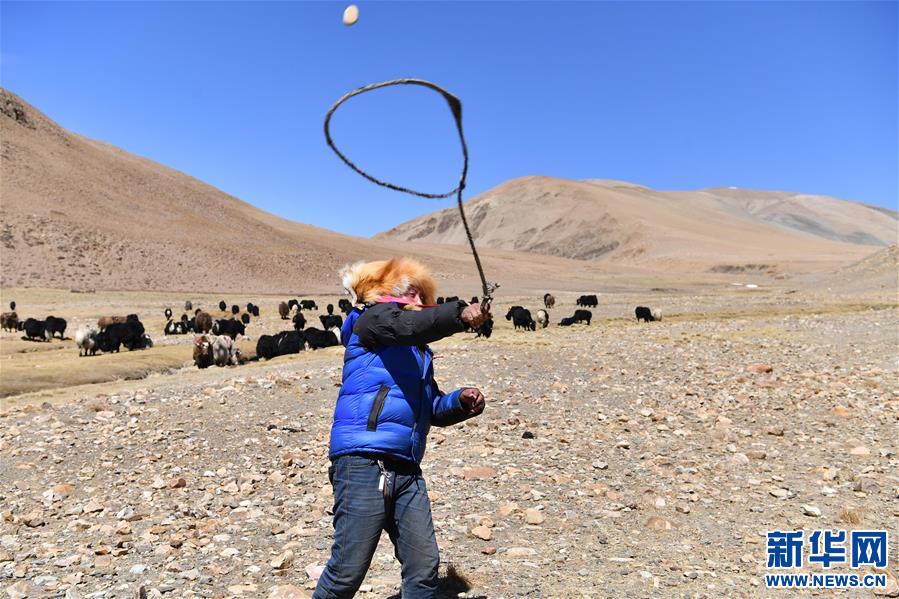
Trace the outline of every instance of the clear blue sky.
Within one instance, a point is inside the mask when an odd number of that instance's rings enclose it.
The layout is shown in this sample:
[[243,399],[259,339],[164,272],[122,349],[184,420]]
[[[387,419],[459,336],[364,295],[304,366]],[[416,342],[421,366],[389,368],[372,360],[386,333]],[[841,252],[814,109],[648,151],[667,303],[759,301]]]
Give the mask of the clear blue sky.
[[[451,205],[451,200],[422,200],[376,187],[343,166],[324,144],[321,122],[330,104],[348,90],[372,82],[406,76],[432,79],[461,97],[472,160],[467,198],[511,178],[529,175],[627,180],[659,189],[690,189],[723,185],[824,194],[897,208],[897,2],[360,2],[361,21],[351,28],[340,24],[345,3],[255,2],[12,2],[2,1],[1,83],[68,128],[174,167],[273,213],[350,234],[370,235],[425,212]],[[449,112],[439,97],[410,89],[384,90],[351,100],[334,118],[334,138],[357,163],[386,179],[431,191],[449,191],[458,177],[459,155]]]

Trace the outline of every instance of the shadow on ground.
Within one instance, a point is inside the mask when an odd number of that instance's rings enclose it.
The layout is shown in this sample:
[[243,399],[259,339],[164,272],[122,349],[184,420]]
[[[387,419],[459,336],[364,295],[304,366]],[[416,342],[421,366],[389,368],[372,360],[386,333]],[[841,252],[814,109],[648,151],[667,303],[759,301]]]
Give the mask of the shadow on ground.
[[[465,577],[458,573],[454,567],[450,566],[447,570],[445,575],[440,576],[438,583],[437,599],[457,599],[458,595],[468,591],[472,588],[470,583]],[[401,599],[401,592],[389,597],[388,599]],[[469,598],[472,599],[487,599],[486,595],[480,595]]]

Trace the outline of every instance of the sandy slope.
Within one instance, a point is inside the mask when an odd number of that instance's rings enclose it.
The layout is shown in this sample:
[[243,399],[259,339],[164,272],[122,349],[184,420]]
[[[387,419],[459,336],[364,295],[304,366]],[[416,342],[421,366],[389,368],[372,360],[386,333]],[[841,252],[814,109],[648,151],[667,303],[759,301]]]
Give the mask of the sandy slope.
[[819,277],[809,277],[815,286],[821,287],[829,293],[859,295],[883,293],[891,293],[894,300],[899,292],[899,245],[894,244],[858,261],[846,266],[832,273],[828,273]]
[[[217,291],[268,293],[338,292],[337,268],[355,260],[384,258],[402,251],[428,261],[442,280],[453,281],[459,292],[478,291],[472,261],[466,249],[399,245],[394,241],[375,241],[349,236],[276,217],[189,176],[100,142],[67,132],[16,95],[0,89],[0,133],[2,137],[0,232],[3,265],[0,282],[3,287]],[[574,261],[524,258],[515,252],[485,252],[485,267],[501,275],[506,286],[543,285],[552,275],[564,287],[590,289],[590,273],[599,270]]]
[[[828,269],[857,259],[896,240],[896,214],[860,204],[827,197],[778,192],[729,189],[709,189],[690,192],[662,192],[629,183],[605,180],[576,181],[546,177],[526,177],[509,181],[468,201],[467,209],[476,240],[486,246],[622,264],[662,267],[688,271],[741,269],[750,264],[790,271]],[[377,238],[459,244],[466,242],[463,228],[454,218],[453,210],[442,210],[410,221],[382,234]]]
[[[463,241],[455,211],[445,212],[434,226],[400,225],[389,239],[362,239],[279,218],[182,173],[105,144],[66,131],[16,95],[0,89],[0,260],[0,286],[7,288],[117,289],[271,293],[338,292],[335,270],[347,262],[404,253],[416,255],[431,265],[447,294],[478,294],[480,286],[467,247],[440,245]],[[469,202],[469,214],[477,233],[487,275],[511,291],[552,290],[595,291],[599,285],[657,287],[676,285],[687,275],[695,282],[715,282],[721,278],[708,271],[768,274],[795,271],[831,270],[876,251],[877,246],[849,242],[882,240],[892,230],[895,237],[895,215],[856,204],[816,197],[813,203],[793,194],[748,194],[726,190],[665,194],[630,184],[607,181],[578,182],[532,177],[509,182]],[[817,205],[816,220],[799,209],[803,202]],[[414,238],[418,243],[397,245],[399,239]],[[824,239],[820,231],[825,230],[840,242]],[[520,219],[521,214],[539,214],[539,218]]]

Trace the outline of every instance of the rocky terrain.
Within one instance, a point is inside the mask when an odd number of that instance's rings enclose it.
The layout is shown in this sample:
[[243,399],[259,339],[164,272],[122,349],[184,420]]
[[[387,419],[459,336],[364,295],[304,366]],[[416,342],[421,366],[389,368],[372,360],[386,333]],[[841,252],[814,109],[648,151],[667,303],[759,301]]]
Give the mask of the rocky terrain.
[[[728,189],[665,193],[615,181],[570,181],[531,177],[510,182],[468,203],[488,279],[502,283],[496,301],[497,329],[489,341],[462,334],[435,344],[437,377],[444,389],[476,384],[489,400],[484,415],[457,427],[433,430],[424,464],[443,561],[441,597],[765,597],[765,533],[773,529],[894,528],[897,520],[899,387],[897,348],[899,257],[895,243],[896,212],[830,198]],[[400,250],[430,264],[443,294],[481,295],[469,251],[460,242],[455,213],[427,215],[376,240],[356,238],[275,217],[182,173],[65,130],[15,95],[0,89],[0,176],[2,180],[0,306],[15,300],[20,318],[56,316],[69,320],[68,339],[33,343],[16,332],[0,332],[0,597],[104,598],[189,597],[295,599],[310,596],[332,542],[327,446],[334,402],[341,379],[342,347],[253,361],[258,335],[290,328],[277,315],[277,302],[296,296],[337,304],[337,268],[350,261],[388,257]],[[179,315],[186,299],[222,318],[215,305],[257,303],[263,312],[238,342],[245,361],[238,367],[198,370],[191,361],[191,336],[162,337],[164,307]],[[71,338],[76,328],[105,315],[138,313],[156,343],[152,349],[80,358]],[[399,598],[399,568],[385,534],[361,596]],[[535,309],[546,290],[559,298],[548,329],[517,333],[501,316],[514,303]],[[558,327],[581,293],[600,293],[591,326]],[[637,304],[662,309],[663,321],[640,324],[633,319]],[[883,595],[899,596],[893,560]]]
[[[631,316],[636,295],[604,295],[592,325],[514,333],[503,319],[490,341],[461,334],[434,344],[436,373],[443,389],[475,384],[485,392],[489,405],[483,416],[456,427],[432,430],[424,465],[442,557],[443,597],[770,597],[764,586],[766,530],[895,528],[899,487],[896,426],[899,416],[896,341],[899,312],[893,295],[875,301],[817,297],[805,292],[734,290],[728,293],[661,294],[653,300],[667,315],[661,322],[638,324]],[[111,382],[0,400],[0,588],[9,597],[307,597],[330,551],[332,498],[326,472],[330,419],[340,379],[340,351],[309,353],[231,368],[200,371],[188,366],[144,380]],[[360,596],[399,597],[399,568],[385,534]],[[574,309],[573,295],[562,295],[552,321]],[[513,302],[537,307],[533,298],[505,297],[496,311]],[[899,595],[893,560],[886,595]]]
[[874,291],[899,290],[899,245],[893,244],[886,248],[868,256],[857,262],[847,265],[828,275],[821,277],[818,284],[827,290],[841,293],[860,294],[870,293]]

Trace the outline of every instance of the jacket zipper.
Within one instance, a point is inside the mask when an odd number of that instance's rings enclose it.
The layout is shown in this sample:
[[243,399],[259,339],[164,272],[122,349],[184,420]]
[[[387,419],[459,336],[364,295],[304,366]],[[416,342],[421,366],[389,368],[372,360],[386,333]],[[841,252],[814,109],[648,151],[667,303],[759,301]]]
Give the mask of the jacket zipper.
[[414,415],[415,416],[412,429],[412,453],[413,460],[417,461],[418,457],[418,450],[416,446],[417,432],[417,425],[424,407],[421,403],[424,401],[425,365],[425,350],[418,346],[417,348],[421,362],[421,375],[419,381],[419,400],[417,403],[417,410]]
[[368,418],[367,427],[367,431],[373,431],[377,430],[377,424],[387,396],[390,388],[386,385],[382,384],[375,398]]

